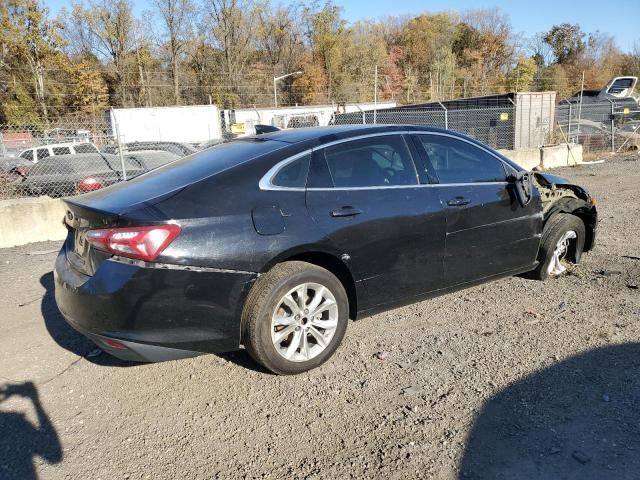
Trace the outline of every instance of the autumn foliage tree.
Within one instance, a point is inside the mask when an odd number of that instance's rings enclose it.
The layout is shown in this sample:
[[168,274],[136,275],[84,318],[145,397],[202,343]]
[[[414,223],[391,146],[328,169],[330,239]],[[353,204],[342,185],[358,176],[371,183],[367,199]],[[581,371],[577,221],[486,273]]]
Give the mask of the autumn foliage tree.
[[496,9],[433,13],[347,22],[340,6],[330,0],[307,0],[301,3],[277,3],[273,0],[154,0],[148,3],[149,10],[138,15],[131,0],[77,0],[53,18],[38,0],[0,0],[0,123],[26,123],[45,129],[53,118],[102,118],[104,108],[214,103],[223,107],[268,106],[273,104],[273,78],[299,71],[277,83],[279,105],[372,101],[374,96],[403,104],[524,90],[556,90],[561,97],[579,90],[583,74],[586,88],[602,87],[615,74],[640,75],[640,50],[621,52],[613,37],[603,32],[584,32],[578,24],[560,23],[525,40],[514,34],[508,16]]

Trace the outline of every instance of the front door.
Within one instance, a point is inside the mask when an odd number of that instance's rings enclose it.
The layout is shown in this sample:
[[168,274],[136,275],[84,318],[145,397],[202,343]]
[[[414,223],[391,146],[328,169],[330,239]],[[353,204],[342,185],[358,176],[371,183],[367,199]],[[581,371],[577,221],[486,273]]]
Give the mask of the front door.
[[371,136],[343,142],[316,150],[313,155],[307,191],[307,206],[314,220],[326,234],[329,242],[345,258],[355,276],[364,286],[365,298],[360,299],[359,309],[364,310],[387,304],[400,303],[404,300],[441,287],[443,279],[442,257],[444,249],[445,219],[437,192],[433,189],[419,185],[415,167],[405,138],[399,134]]
[[445,270],[445,280],[448,287],[525,268],[533,268],[537,255],[543,223],[542,210],[538,192],[527,206],[522,207],[513,191],[513,185],[507,181],[508,167],[494,155],[472,143],[449,135],[432,133],[414,135],[421,148],[428,168],[438,181],[437,192],[446,211]]

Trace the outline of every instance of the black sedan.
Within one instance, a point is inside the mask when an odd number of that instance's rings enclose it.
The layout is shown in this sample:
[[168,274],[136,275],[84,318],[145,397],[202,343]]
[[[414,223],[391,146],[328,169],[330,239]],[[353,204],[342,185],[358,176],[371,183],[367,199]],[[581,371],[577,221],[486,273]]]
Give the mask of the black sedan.
[[154,361],[234,350],[243,345],[258,362],[279,375],[297,373],[319,366],[335,352],[345,333],[348,321],[505,276],[523,274],[540,279],[560,275],[594,245],[597,213],[593,200],[585,190],[560,177],[530,173],[484,145],[462,135],[426,127],[362,125],[282,131],[228,142],[103,190],[66,200],[68,237],[55,263],[56,301],[67,322],[112,354],[123,359]]

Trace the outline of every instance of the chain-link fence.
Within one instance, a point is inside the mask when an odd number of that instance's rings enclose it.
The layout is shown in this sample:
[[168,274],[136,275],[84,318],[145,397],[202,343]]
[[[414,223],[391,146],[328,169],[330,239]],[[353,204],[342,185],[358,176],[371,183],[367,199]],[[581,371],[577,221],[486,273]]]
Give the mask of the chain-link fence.
[[[252,132],[234,131],[235,123],[223,123],[220,132],[197,144],[174,141],[123,141],[136,137],[132,132],[118,130],[117,125],[110,125],[110,116],[83,122],[59,122],[47,128],[31,125],[0,125],[0,199],[46,195],[52,197],[69,196],[95,190],[128,179],[234,136]],[[409,124],[433,126],[466,134],[496,149],[534,148],[541,145],[568,141],[582,144],[586,151],[621,151],[640,147],[640,109],[635,101],[627,99],[618,102],[608,101],[561,102],[556,106],[554,97],[545,92],[508,97],[466,103],[458,101],[342,113],[334,113],[330,124]],[[328,121],[311,107],[308,112],[274,114],[271,124],[280,128],[313,127]],[[168,124],[167,132],[177,128]]]
[[35,196],[64,197],[94,191],[115,183],[129,179],[182,157],[199,151],[198,145],[167,141],[142,141],[123,143],[106,120],[90,122],[64,122],[50,128],[30,125],[0,125],[0,199]]
[[364,124],[425,125],[459,132],[470,136],[494,148],[501,149],[514,149],[515,105],[511,104],[506,106],[477,108],[450,109],[442,105],[435,106],[431,105],[415,108],[409,108],[405,107],[376,111],[359,112],[335,115],[334,124]]
[[599,152],[603,151],[618,152],[633,149],[638,149],[640,145],[640,109],[637,102],[630,98],[628,99],[597,101],[562,101],[557,108],[557,124],[560,140],[581,144],[586,152]]

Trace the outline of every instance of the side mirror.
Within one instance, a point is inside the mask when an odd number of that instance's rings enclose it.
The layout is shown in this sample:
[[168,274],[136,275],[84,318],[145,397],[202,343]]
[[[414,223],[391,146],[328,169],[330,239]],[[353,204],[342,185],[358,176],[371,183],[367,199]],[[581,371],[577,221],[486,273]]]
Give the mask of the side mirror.
[[519,172],[512,175],[507,179],[513,186],[516,196],[518,200],[523,207],[529,204],[532,199],[532,187],[531,172]]

